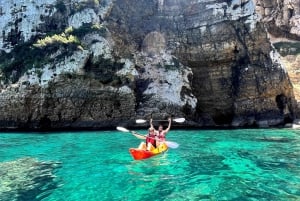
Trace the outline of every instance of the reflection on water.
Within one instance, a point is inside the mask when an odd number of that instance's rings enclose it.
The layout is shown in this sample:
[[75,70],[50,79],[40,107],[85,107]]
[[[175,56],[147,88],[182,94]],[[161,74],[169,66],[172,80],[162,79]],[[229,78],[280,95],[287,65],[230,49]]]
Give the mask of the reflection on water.
[[[48,166],[32,173],[30,178],[16,182],[20,188],[25,182],[32,181],[31,186],[40,183],[39,191],[32,191],[28,190],[18,191],[16,186],[7,188],[5,192],[18,195],[23,200],[42,200],[46,201],[67,200],[73,201],[90,200],[152,200],[235,200],[284,201],[288,200],[295,201],[300,201],[300,131],[284,129],[260,130],[237,130],[171,131],[167,137],[171,140],[179,143],[180,147],[176,149],[170,149],[165,153],[147,160],[139,161],[134,161],[127,150],[131,147],[135,147],[141,142],[132,136],[117,132],[55,133],[46,135],[28,134],[0,134],[1,147],[0,152],[0,164],[26,157],[34,158],[38,161],[59,161],[59,165],[47,172]],[[0,193],[0,200],[14,200],[8,198],[2,189]],[[16,173],[21,178],[22,173]],[[0,168],[0,172],[4,170]]]

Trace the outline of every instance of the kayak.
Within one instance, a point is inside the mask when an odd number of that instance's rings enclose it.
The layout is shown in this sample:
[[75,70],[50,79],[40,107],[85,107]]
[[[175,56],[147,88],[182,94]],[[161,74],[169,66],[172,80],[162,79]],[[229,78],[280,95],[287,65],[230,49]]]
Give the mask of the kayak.
[[160,146],[152,150],[148,150],[135,148],[130,148],[129,151],[134,159],[136,160],[140,160],[147,159],[160,154],[166,152],[168,150],[168,146],[164,143],[163,143],[159,145]]

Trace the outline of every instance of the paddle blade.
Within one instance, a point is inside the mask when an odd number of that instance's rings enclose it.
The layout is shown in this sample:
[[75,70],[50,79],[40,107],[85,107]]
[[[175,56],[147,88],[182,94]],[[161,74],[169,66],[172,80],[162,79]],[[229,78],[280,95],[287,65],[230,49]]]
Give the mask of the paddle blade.
[[176,122],[179,123],[183,123],[185,120],[185,118],[176,118],[172,120]]
[[117,127],[116,129],[122,132],[131,132],[129,130],[123,127]]
[[136,123],[146,123],[147,121],[143,119],[138,119],[137,118]]
[[167,141],[165,141],[166,145],[171,148],[174,149],[178,148],[179,146],[179,144],[175,142]]

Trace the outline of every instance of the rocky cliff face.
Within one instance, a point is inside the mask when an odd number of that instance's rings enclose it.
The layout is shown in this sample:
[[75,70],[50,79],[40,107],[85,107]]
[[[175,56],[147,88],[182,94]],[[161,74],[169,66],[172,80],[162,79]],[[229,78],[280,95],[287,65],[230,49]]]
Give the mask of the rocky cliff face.
[[[300,90],[299,79],[300,79],[298,71],[300,64],[300,58],[299,56],[300,50],[300,0],[289,0],[273,1],[257,0],[256,3],[257,7],[256,8],[257,12],[262,16],[262,21],[265,25],[271,41],[280,54],[282,63],[284,64],[288,72],[293,88],[298,107],[299,109],[300,95]],[[297,115],[299,118],[299,112],[297,109]]]
[[255,0],[256,6],[256,11],[262,16],[262,20],[266,25],[267,31],[275,37],[280,37],[291,38],[299,40],[300,34],[300,0],[280,0],[276,1],[262,0]]
[[[268,35],[272,30],[280,35],[280,16],[284,16],[285,9],[280,9],[273,20],[269,20],[268,8],[278,9],[270,2],[243,0],[224,1],[180,0],[74,0],[66,1],[45,0],[37,2],[15,1],[4,2],[0,9],[0,25],[2,32],[0,36],[1,100],[0,127],[5,128],[100,128],[116,126],[121,122],[127,125],[133,125],[135,118],[148,118],[152,112],[155,118],[164,118],[170,115],[187,117],[189,124],[201,126],[229,125],[236,126],[273,126],[294,120],[296,108],[293,89],[287,72],[279,55],[273,46]],[[288,19],[290,36],[297,37],[297,13]]]

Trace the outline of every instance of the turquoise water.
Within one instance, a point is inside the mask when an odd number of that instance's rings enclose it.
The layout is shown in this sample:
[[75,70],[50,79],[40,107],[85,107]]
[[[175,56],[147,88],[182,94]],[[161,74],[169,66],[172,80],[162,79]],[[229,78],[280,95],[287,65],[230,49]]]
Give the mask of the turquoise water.
[[106,201],[115,200],[134,201],[141,200],[145,201],[162,200],[168,201],[179,200],[196,200],[275,201],[300,200],[300,131],[285,129],[269,130],[193,130],[189,131],[173,130],[168,134],[168,140],[178,142],[181,146],[176,149],[170,149],[165,154],[143,161],[134,161],[128,151],[129,147],[137,147],[140,141],[129,134],[122,133],[117,131],[46,133],[48,134],[30,133],[23,134],[13,133],[0,135],[0,163],[27,157],[35,158],[40,161],[54,161],[62,163],[54,172],[56,185],[36,196],[36,200],[51,201],[65,200],[70,201]]

